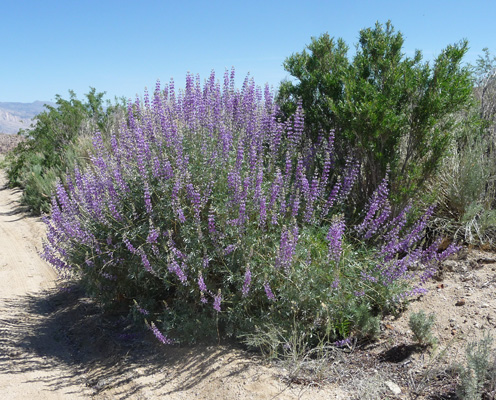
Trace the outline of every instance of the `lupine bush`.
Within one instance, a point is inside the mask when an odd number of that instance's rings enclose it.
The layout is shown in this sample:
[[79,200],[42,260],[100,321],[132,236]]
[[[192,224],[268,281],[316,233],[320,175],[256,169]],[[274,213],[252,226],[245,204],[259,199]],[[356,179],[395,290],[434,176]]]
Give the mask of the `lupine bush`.
[[436,243],[422,247],[423,231],[432,212],[432,207],[413,225],[407,227],[408,206],[392,220],[388,196],[388,178],[384,179],[371,198],[359,225],[351,225],[342,211],[359,173],[356,161],[350,156],[342,169],[336,169],[332,133],[311,143],[303,134],[304,116],[300,105],[292,118],[284,123],[277,120],[277,109],[270,88],[260,89],[247,77],[240,91],[234,88],[234,71],[226,71],[222,84],[217,81],[214,72],[202,85],[199,76],[187,75],[185,90],[176,91],[174,81],[163,87],[158,82],[153,94],[129,103],[127,121],[106,142],[98,132],[94,137],[94,152],[89,168],[74,171],[65,184],[59,183],[51,202],[51,215],[45,218],[48,231],[42,256],[63,274],[79,278],[90,294],[107,306],[125,306],[164,343],[227,335],[237,337],[274,327],[289,333],[296,325],[305,330],[307,339],[347,340],[350,335],[366,336],[367,315],[373,318],[392,310],[407,297],[423,291],[422,285],[435,271],[438,262],[456,249],[453,245],[440,254]]

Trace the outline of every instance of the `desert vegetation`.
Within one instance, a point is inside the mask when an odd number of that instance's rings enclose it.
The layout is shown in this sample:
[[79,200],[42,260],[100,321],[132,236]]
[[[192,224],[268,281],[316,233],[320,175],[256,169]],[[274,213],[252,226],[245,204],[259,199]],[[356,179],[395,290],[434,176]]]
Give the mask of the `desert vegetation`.
[[[241,88],[236,88],[234,68],[220,77],[213,73],[204,80],[189,73],[181,90],[173,80],[124,105],[103,105],[103,94],[92,89],[83,103],[71,91],[69,101],[58,97],[56,106],[39,115],[35,126],[4,160],[10,185],[23,188],[23,201],[35,213],[43,213],[48,233],[41,256],[67,278],[74,279],[104,308],[128,313],[137,325],[150,330],[160,342],[169,345],[232,338],[275,358],[291,349],[337,348],[375,340],[383,317],[402,313],[410,300],[425,291],[424,284],[436,274],[440,263],[466,245],[493,248],[496,233],[494,139],[496,61],[487,51],[475,67],[462,66],[468,44],[465,40],[446,47],[432,64],[423,61],[420,50],[410,59],[402,53],[403,36],[389,23],[360,31],[356,54],[349,59],[347,43],[326,34],[312,40],[306,49],[287,58],[284,65],[294,80],[282,82],[276,93],[247,77]],[[460,367],[459,398],[481,398],[494,375],[490,336],[467,347],[467,365]],[[410,325],[418,345],[424,349],[437,346],[431,329],[436,317],[419,312],[411,314]]]

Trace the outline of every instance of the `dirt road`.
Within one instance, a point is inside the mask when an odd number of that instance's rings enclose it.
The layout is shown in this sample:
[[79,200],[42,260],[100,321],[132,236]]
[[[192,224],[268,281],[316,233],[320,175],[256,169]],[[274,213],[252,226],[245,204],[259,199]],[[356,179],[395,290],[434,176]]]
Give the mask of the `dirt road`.
[[86,389],[79,384],[73,373],[46,356],[55,353],[60,346],[47,329],[46,318],[52,306],[46,299],[46,294],[55,287],[56,274],[50,266],[41,260],[37,253],[41,246],[41,239],[44,231],[42,221],[38,218],[27,217],[22,211],[18,203],[20,192],[5,188],[5,177],[2,170],[0,176],[0,398],[5,399],[74,399],[83,398]]

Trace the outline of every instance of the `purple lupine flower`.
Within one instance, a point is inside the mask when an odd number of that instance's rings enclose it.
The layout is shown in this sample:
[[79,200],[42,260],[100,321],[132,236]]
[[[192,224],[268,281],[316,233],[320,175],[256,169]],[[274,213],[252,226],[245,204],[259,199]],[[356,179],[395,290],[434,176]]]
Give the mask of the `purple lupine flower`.
[[297,169],[297,173],[302,193],[305,199],[306,200],[310,198],[310,186],[307,178],[304,172],[299,168],[303,168],[301,158],[298,162]]
[[221,306],[222,296],[220,291],[220,289],[218,293],[215,297],[214,295],[214,300],[213,307],[217,312],[221,312]]
[[112,281],[116,281],[117,279],[118,278],[114,275],[103,272],[101,272],[100,275],[104,277],[104,278],[109,280]]
[[149,315],[149,311],[143,308],[135,301],[135,306],[138,312],[143,315]]
[[327,145],[324,156],[324,164],[321,176],[319,196],[323,196],[323,194],[326,190],[329,179],[330,172],[333,164],[334,137],[335,134],[334,131],[331,131],[328,138]]
[[174,172],[171,164],[170,161],[165,161],[164,163],[163,170],[164,178],[166,179],[170,179],[174,177]]
[[322,210],[322,213],[321,218],[322,218],[326,217],[329,211],[333,206],[338,198],[338,195],[341,188],[341,177],[338,177],[336,182],[333,187],[329,196]]
[[418,286],[410,290],[408,290],[393,297],[393,301],[398,302],[399,302],[408,297],[412,297],[421,295],[427,293],[428,290],[420,286]]
[[355,182],[358,177],[359,171],[359,162],[350,157],[346,160],[345,171],[344,176],[342,180],[341,189],[337,197],[338,203],[343,203],[346,199],[350,193]]
[[213,213],[211,211],[208,215],[208,229],[210,234],[212,235],[216,235],[217,233],[215,225],[215,217]]
[[185,223],[186,221],[186,219],[182,208],[181,207],[177,207],[176,212],[176,214],[178,218],[181,223]]
[[265,224],[267,215],[266,203],[265,196],[262,196],[261,195],[259,205],[260,203],[259,216],[260,214],[259,221],[259,226],[263,228]]
[[339,347],[343,347],[350,344],[351,342],[351,338],[344,338],[346,339],[339,340],[333,343],[334,346]]
[[163,175],[163,170],[161,162],[159,158],[160,157],[154,156],[152,161],[153,165],[152,174],[155,179],[160,179]]
[[277,199],[279,196],[280,192],[283,182],[283,178],[280,170],[278,168],[276,171],[276,176],[275,176],[271,190],[269,205],[269,210],[273,210]]
[[[354,228],[360,233],[366,232],[364,236],[366,240],[371,237],[386,221],[390,214],[391,210],[388,199],[389,192],[388,187],[388,173],[382,181],[378,188],[374,192],[367,205],[367,212],[361,224],[358,225]],[[380,210],[383,210],[381,214],[376,217]]]
[[360,275],[362,280],[364,281],[373,282],[373,283],[377,282],[377,278],[365,272],[366,271],[361,271]]
[[195,216],[195,220],[199,225],[200,221],[201,197],[200,193],[196,190],[192,184],[187,184],[186,187],[187,193],[190,201],[193,207],[194,212]]
[[169,263],[168,268],[169,272],[174,273],[179,279],[182,284],[186,286],[188,284],[187,280],[187,276],[185,272],[184,271],[185,264],[183,262],[182,267],[184,268],[181,268],[176,260],[173,260]]
[[305,197],[306,204],[305,208],[304,221],[307,222],[311,222],[314,214],[314,204],[319,194],[319,190],[320,182],[317,173],[315,173],[312,179],[308,193],[307,199]]
[[268,282],[266,280],[263,285],[264,287],[265,292],[268,299],[272,301],[276,301],[276,298],[272,291],[270,286]]
[[410,230],[400,241],[398,245],[399,251],[407,251],[409,247],[416,243],[422,239],[422,234],[426,228],[429,220],[432,215],[434,211],[435,205],[429,207],[422,217],[418,220]]
[[237,225],[241,227],[243,227],[245,223],[247,218],[246,213],[246,204],[244,200],[241,200],[239,206],[239,215],[237,221]]
[[118,221],[122,221],[122,217],[118,210],[117,211],[117,206],[114,200],[118,197],[117,193],[112,183],[109,183],[108,187],[108,191],[109,195],[107,199],[108,205],[108,209],[109,209],[111,213],[113,218],[114,218]]
[[241,177],[238,171],[239,170],[229,171],[227,181],[227,185],[231,193],[231,197],[232,197],[234,203],[237,203],[239,199],[240,188],[241,184]]
[[[334,213],[332,209],[349,195],[359,169],[358,163],[349,159],[341,177],[333,175],[333,132],[326,141],[324,133],[320,133],[316,143],[303,142],[303,113],[300,107],[293,119],[284,124],[277,121],[273,99],[266,88],[265,104],[261,103],[262,93],[248,78],[240,91],[234,91],[234,74],[225,73],[223,91],[212,73],[202,89],[199,77],[188,76],[185,91],[176,95],[173,81],[162,92],[158,81],[151,108],[147,93],[143,105],[138,101],[129,104],[129,114],[119,133],[110,139],[113,151],[106,153],[100,135],[95,136],[96,154],[91,160],[94,166],[85,172],[75,171],[74,178],[67,180],[67,187],[59,186],[52,201],[52,212],[47,224],[47,241],[43,249],[43,257],[59,269],[68,270],[73,257],[84,260],[87,252],[98,267],[116,265],[119,252],[126,251],[140,256],[145,268],[166,256],[170,275],[161,278],[188,284],[187,272],[200,289],[201,303],[211,298],[215,308],[220,312],[222,297],[208,291],[199,271],[185,264],[191,260],[203,259],[203,268],[207,268],[209,254],[215,258],[236,250],[242,255],[243,229],[229,228],[224,237],[221,229],[229,218],[236,218],[234,226],[256,229],[256,224],[265,231],[278,231],[281,236],[276,261],[277,268],[289,269],[295,257],[298,240],[296,221],[287,222],[292,214],[302,224],[320,223]],[[420,242],[428,215],[410,230],[406,229],[406,212],[391,221],[386,189],[372,200],[360,232],[366,238],[381,232],[377,239],[384,243],[374,260],[378,270],[362,273],[363,284],[378,278],[384,286],[397,279],[407,283],[414,278],[421,283],[431,276],[439,259],[447,255],[437,253],[434,244],[424,250]],[[203,207],[210,207],[207,222],[212,243],[207,243],[203,253],[193,252],[186,230],[202,233],[207,226],[196,230],[187,225],[160,223],[160,227],[168,226],[171,231],[160,233],[151,223],[150,213],[157,222],[163,217],[198,223]],[[334,233],[329,229],[329,256],[337,260],[341,258],[344,229],[334,220]],[[247,267],[241,292],[248,295],[255,281]],[[88,272],[96,271],[98,279],[113,279],[93,267],[78,264],[74,266]],[[276,301],[268,282],[263,283],[268,300]],[[217,203],[224,190],[227,173],[227,204]],[[170,248],[159,254],[157,243],[166,240]],[[180,252],[172,242],[176,238],[188,256]],[[337,290],[340,284],[337,276],[330,286]],[[107,232],[112,232],[114,243],[107,241]],[[421,271],[410,268],[415,263],[422,266]],[[266,226],[269,212],[273,226]],[[237,244],[226,247],[225,239]],[[134,206],[134,199],[141,205],[144,210]],[[131,237],[120,239],[126,230]],[[311,259],[303,256],[302,262],[311,263]],[[317,163],[316,159],[322,160],[322,170]],[[99,233],[94,227],[103,226]],[[287,139],[281,146],[283,134]],[[116,260],[111,258],[115,250]]]
[[158,243],[157,242],[157,240],[160,234],[158,229],[152,226],[151,225],[147,239],[147,243],[152,244]]
[[154,272],[152,267],[145,252],[141,249],[138,250],[142,260],[143,265],[148,272]]
[[365,233],[364,238],[365,239],[370,239],[385,223],[390,216],[392,211],[389,202],[387,202],[384,206],[382,211],[380,215],[376,218],[373,221],[367,232]]
[[174,341],[168,338],[160,332],[153,322],[151,322],[149,326],[154,335],[161,343],[169,345],[174,343]]
[[410,202],[400,213],[400,214],[388,223],[385,227],[386,231],[383,235],[383,244],[380,251],[380,256],[383,257],[384,261],[387,262],[393,259],[398,251],[399,251],[400,245],[399,233],[407,223],[407,215],[413,205]]
[[297,108],[293,118],[294,118],[294,133],[291,138],[290,138],[294,146],[295,146],[299,143],[300,139],[303,135],[304,125],[303,108],[302,104],[302,100],[300,97],[297,104]]
[[263,169],[261,165],[260,165],[256,179],[254,193],[254,200],[256,201],[260,198],[261,194],[262,185],[264,173],[263,175]]
[[242,289],[242,297],[247,297],[249,293],[251,283],[251,279],[252,277],[250,268],[247,266],[244,278],[244,281]]
[[123,237],[123,241],[129,251],[133,254],[135,254],[137,252],[136,250],[129,240],[125,237],[124,239]]
[[276,258],[275,265],[276,268],[284,268],[287,272],[292,264],[298,240],[298,227],[296,224],[291,231],[285,227],[284,227],[282,231],[278,257]]
[[336,262],[336,263],[340,261],[342,250],[342,238],[346,227],[343,215],[333,221],[326,237],[329,243],[329,249],[328,256],[330,260]]
[[440,253],[438,253],[436,258],[438,262],[445,260],[445,259],[454,254],[458,253],[461,249],[462,247],[458,244],[454,242],[451,242],[445,250]]
[[200,290],[202,292],[207,292],[207,287],[204,281],[203,275],[200,273],[198,280],[199,291]]
[[234,251],[237,247],[235,244],[231,244],[227,246],[224,250],[224,255],[228,255]]
[[294,218],[298,215],[300,204],[300,194],[299,190],[295,190],[297,191],[293,194],[292,199],[291,214],[292,218]]
[[186,255],[179,250],[178,250],[175,244],[175,243],[171,237],[171,235],[169,232],[169,241],[168,245],[171,252],[174,256],[177,259],[182,260],[186,260]]

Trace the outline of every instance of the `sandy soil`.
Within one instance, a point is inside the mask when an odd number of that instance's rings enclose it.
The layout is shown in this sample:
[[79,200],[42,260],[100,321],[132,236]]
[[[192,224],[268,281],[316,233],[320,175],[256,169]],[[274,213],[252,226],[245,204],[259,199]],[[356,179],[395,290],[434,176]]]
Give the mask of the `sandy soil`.
[[[397,318],[389,317],[383,321],[379,341],[329,353],[329,364],[316,363],[311,358],[299,363],[266,364],[256,355],[231,344],[178,347],[162,347],[149,333],[136,330],[126,319],[118,315],[106,314],[75,286],[66,287],[58,283],[56,274],[38,255],[44,230],[41,220],[26,215],[18,203],[20,192],[5,188],[5,176],[0,174],[0,399],[8,399],[220,399],[445,399],[454,398],[457,376],[453,367],[457,363],[463,363],[466,342],[480,338],[486,332],[496,333],[496,254],[472,250],[464,251],[443,265],[437,280],[428,284],[430,292],[411,303],[410,309]],[[437,318],[434,333],[440,342],[435,349],[424,349],[414,346],[413,336],[408,327],[409,312],[420,310],[435,313]]]

